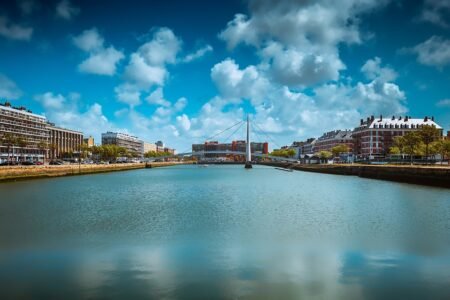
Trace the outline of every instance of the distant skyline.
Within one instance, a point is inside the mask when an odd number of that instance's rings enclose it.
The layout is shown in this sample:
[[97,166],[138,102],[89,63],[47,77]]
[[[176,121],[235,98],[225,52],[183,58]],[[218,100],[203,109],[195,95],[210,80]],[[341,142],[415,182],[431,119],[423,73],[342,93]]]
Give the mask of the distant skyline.
[[[318,136],[325,131],[352,128],[369,115],[409,115],[415,117],[433,116],[446,132],[450,128],[450,1],[440,0],[375,0],[309,1],[305,0],[213,1],[56,1],[19,0],[0,2],[0,99],[9,101],[16,106],[23,105],[60,126],[82,131],[86,136],[93,135],[98,143],[102,132],[119,131],[131,134],[149,142],[164,141],[166,145],[182,151],[250,115],[253,121],[281,145]],[[230,138],[244,138],[244,129]]]

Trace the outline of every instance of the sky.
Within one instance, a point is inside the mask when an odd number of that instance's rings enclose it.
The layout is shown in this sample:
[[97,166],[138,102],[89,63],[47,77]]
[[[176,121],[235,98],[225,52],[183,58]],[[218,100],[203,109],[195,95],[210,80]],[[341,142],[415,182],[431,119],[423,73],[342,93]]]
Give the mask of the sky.
[[[268,141],[271,149],[337,129],[349,129],[358,126],[360,119],[371,115],[424,117],[432,115],[445,131],[450,129],[450,0],[306,0],[148,1],[0,0],[0,99],[10,101],[15,106],[25,106],[59,126],[82,131],[86,136],[93,135],[98,144],[102,132],[117,131],[132,134],[148,142],[160,140],[182,152],[190,149],[191,143],[202,142],[250,115],[253,140]],[[244,138],[244,129],[237,126],[234,134],[216,137],[222,142]]]

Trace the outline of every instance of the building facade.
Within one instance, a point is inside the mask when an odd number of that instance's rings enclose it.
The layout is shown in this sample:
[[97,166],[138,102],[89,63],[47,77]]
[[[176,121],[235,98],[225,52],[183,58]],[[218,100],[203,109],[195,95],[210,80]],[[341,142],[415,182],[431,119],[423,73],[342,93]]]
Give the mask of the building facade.
[[327,132],[317,139],[315,143],[314,148],[315,153],[322,151],[331,151],[333,147],[344,144],[349,147],[349,153],[353,153],[354,143],[351,130],[335,130],[333,131]]
[[10,106],[9,103],[0,104],[0,161],[43,161],[47,152],[47,143],[49,138],[50,132],[47,126],[47,118],[28,111],[23,107],[15,108]]
[[157,148],[156,144],[152,143],[144,142],[143,147],[143,152],[146,153],[151,151],[153,152],[157,152]]
[[95,145],[95,142],[93,137],[91,136],[87,137],[89,138],[84,138],[83,141],[84,144],[88,146],[87,147],[91,148],[92,147]]
[[76,154],[80,153],[82,142],[83,144],[83,133],[78,131],[71,130],[59,127],[49,123],[48,128],[50,132],[49,141],[49,149],[48,153],[47,158],[51,159],[62,158],[65,156],[73,156],[76,152]]
[[114,132],[107,132],[102,134],[102,145],[116,145],[122,147],[126,149],[130,152],[140,157],[142,157],[144,153],[144,142],[140,140],[136,137],[124,133]]
[[383,118],[381,115],[378,119],[372,116],[365,119],[360,119],[360,126],[354,129],[353,135],[354,141],[354,153],[357,158],[368,159],[374,159],[378,157],[384,157],[388,155],[391,147],[393,146],[395,137],[402,136],[409,132],[419,130],[426,125],[432,126],[439,129],[441,137],[443,133],[443,129],[434,121],[434,117],[430,118],[426,117],[422,119],[416,118],[412,118],[408,116],[404,117]]

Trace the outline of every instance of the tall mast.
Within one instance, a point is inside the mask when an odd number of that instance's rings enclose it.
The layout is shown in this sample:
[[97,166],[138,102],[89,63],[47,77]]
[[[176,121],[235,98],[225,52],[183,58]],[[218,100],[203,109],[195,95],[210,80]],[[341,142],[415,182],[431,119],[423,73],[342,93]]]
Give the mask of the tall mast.
[[246,162],[245,167],[247,168],[251,168],[251,150],[250,133],[250,126],[249,115],[247,115],[247,130],[246,147]]

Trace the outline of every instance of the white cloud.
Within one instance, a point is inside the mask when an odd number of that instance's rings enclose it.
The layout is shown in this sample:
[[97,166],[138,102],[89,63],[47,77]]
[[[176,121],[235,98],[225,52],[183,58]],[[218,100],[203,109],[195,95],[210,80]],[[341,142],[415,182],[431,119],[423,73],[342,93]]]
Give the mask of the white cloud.
[[271,67],[272,75],[275,80],[282,84],[294,87],[299,87],[312,85],[326,81],[333,80],[338,80],[340,71],[345,69],[345,66],[338,56],[337,51],[322,52],[321,54],[314,51],[297,50],[295,47],[285,48],[277,42],[271,42],[267,47],[263,49],[261,53],[265,60]]
[[436,104],[436,106],[441,107],[450,107],[450,99],[443,99],[439,101]]
[[262,101],[267,91],[269,84],[268,80],[264,78],[255,66],[249,66],[242,70],[239,67],[233,59],[227,59],[215,65],[211,70],[211,78],[216,85],[222,97],[232,100],[237,100],[243,98],[250,99],[255,102],[259,102]]
[[110,123],[102,111],[102,106],[96,102],[87,106],[82,105],[79,94],[75,93],[65,96],[51,92],[47,92],[34,97],[41,104],[44,109],[45,115],[50,122],[54,123],[58,126],[83,132],[85,136],[92,135],[98,142],[100,139],[101,133],[110,130],[118,130],[112,123]]
[[129,81],[137,85],[144,90],[147,90],[155,85],[162,86],[164,83],[168,75],[166,68],[167,65],[176,63],[176,59],[177,55],[181,49],[181,42],[169,28],[160,28],[154,32],[151,40],[141,45],[137,51],[132,54],[128,65],[125,70],[125,78]]
[[125,57],[122,52],[118,51],[112,46],[96,53],[92,53],[89,58],[82,62],[79,66],[79,71],[83,72],[101,75],[106,75],[111,76],[116,73],[116,66],[119,61]]
[[17,87],[16,83],[4,75],[0,73],[0,98],[4,98],[7,100],[20,98],[22,95],[22,91]]
[[386,81],[392,81],[396,79],[398,75],[392,68],[388,67],[381,67],[381,59],[378,57],[373,58],[375,59],[370,59],[366,61],[366,63],[362,66],[361,70],[365,75],[367,78],[372,80],[378,77],[382,78]]
[[186,98],[184,97],[180,97],[182,98],[179,98],[176,102],[173,107],[174,107],[175,111],[179,112],[180,111],[184,110],[184,109],[186,106],[188,102]]
[[133,107],[138,105],[142,103],[140,99],[141,93],[139,89],[136,86],[125,83],[116,87],[114,90],[116,94],[118,101],[129,105]]
[[59,110],[64,108],[64,103],[66,100],[64,96],[60,94],[54,95],[51,91],[46,93],[35,96],[35,99],[39,102],[40,102],[44,109],[49,110]]
[[150,94],[146,99],[149,104],[164,106],[164,107],[168,107],[172,104],[169,101],[164,99],[163,91],[162,88],[158,88]]
[[421,16],[421,20],[440,26],[444,28],[449,28],[450,26],[448,22],[448,14],[450,14],[450,2],[443,0],[425,0],[424,7]]
[[417,45],[409,50],[418,55],[417,59],[420,63],[426,65],[441,68],[449,64],[450,64],[450,40],[437,36],[433,36],[424,42]]
[[185,56],[182,61],[186,63],[196,60],[202,57],[208,53],[213,51],[213,49],[211,45],[207,45],[197,50],[196,51]]
[[99,50],[103,48],[104,42],[104,38],[99,34],[97,28],[93,28],[88,30],[83,31],[80,35],[73,38],[73,42],[75,46],[86,52],[89,52]]
[[227,43],[229,49],[232,49],[241,43],[255,47],[266,64],[267,69],[275,80],[291,87],[300,87],[339,79],[339,72],[346,67],[340,59],[338,48],[341,43],[360,43],[362,39],[358,26],[361,15],[385,4],[387,1],[365,0],[346,0],[335,2],[326,0],[312,1],[289,0],[285,1],[263,0],[249,0],[250,17],[239,13],[218,36]]
[[187,115],[186,114],[182,114],[182,115],[176,117],[176,120],[177,124],[182,130],[187,131],[190,129],[191,125],[191,123]]
[[137,53],[132,53],[130,61],[126,68],[125,72],[125,76],[128,81],[132,82],[138,86],[145,90],[155,85],[163,86],[164,82],[167,75],[167,71],[164,66],[156,66],[150,65],[146,63],[144,58]]
[[104,39],[98,32],[96,28],[83,31],[80,35],[73,38],[74,45],[85,52],[89,53],[89,57],[81,63],[78,66],[79,71],[93,74],[111,76],[116,73],[117,65],[125,56],[122,52],[117,50],[112,46],[105,48],[104,45]]
[[69,0],[62,0],[57,4],[56,9],[56,15],[61,18],[66,20],[70,20],[81,12],[79,8],[72,5]]
[[28,41],[31,39],[33,32],[33,28],[11,23],[6,17],[2,16],[0,16],[0,35],[1,35],[7,38],[15,40]]

